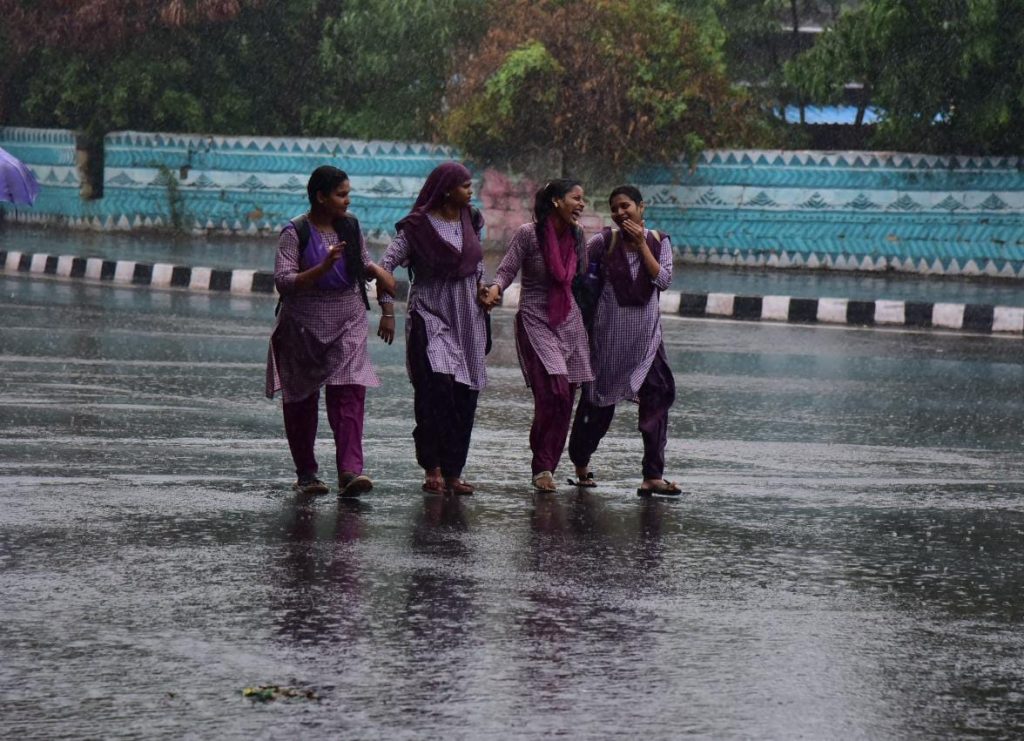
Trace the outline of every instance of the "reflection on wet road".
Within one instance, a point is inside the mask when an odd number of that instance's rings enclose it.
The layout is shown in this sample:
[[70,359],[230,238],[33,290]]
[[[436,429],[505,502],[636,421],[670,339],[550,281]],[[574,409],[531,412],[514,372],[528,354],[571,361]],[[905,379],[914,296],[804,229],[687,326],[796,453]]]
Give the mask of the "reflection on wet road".
[[[599,488],[536,496],[530,490],[526,434],[532,407],[515,363],[510,312],[495,314],[496,340],[467,474],[480,488],[473,498],[450,500],[421,493],[410,440],[411,399],[400,346],[372,345],[384,385],[367,397],[366,460],[378,486],[360,502],[295,500],[277,405],[261,398],[263,363],[274,300],[155,292],[0,278],[0,605],[0,681],[5,731],[12,737],[542,737],[884,738],[1021,735],[1024,731],[1024,468],[1024,346],[1019,339],[667,319],[668,352],[680,392],[672,418],[668,468],[690,494],[676,501],[636,498],[641,450],[634,408],[622,408],[594,463]],[[241,697],[242,688],[262,683],[312,689],[318,697],[259,704]],[[331,463],[326,436],[319,450],[322,463]]]

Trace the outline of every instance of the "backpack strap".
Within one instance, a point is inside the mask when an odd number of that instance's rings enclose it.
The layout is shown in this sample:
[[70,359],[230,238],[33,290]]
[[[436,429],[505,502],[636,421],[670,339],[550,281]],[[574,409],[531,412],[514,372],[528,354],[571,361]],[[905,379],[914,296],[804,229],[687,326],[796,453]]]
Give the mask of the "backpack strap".
[[362,259],[362,236],[360,224],[354,216],[347,214],[334,222],[333,226],[339,239],[346,243],[344,257],[346,269],[349,277],[357,286],[365,307],[370,310],[367,291],[367,268]]
[[298,252],[300,259],[310,239],[311,229],[306,213],[290,219],[290,222],[296,231],[298,239]]
[[478,234],[482,231],[484,224],[483,214],[479,209],[473,206],[470,206],[471,219],[471,223],[474,229]]
[[[303,253],[310,240],[311,233],[311,229],[307,214],[302,214],[289,220],[289,222],[295,230],[298,238],[298,257],[300,262]],[[283,299],[279,296],[278,302],[275,308],[275,317],[279,315],[282,305]]]
[[610,255],[618,245],[621,238],[621,231],[616,228],[611,228],[609,242],[606,249],[606,254]]

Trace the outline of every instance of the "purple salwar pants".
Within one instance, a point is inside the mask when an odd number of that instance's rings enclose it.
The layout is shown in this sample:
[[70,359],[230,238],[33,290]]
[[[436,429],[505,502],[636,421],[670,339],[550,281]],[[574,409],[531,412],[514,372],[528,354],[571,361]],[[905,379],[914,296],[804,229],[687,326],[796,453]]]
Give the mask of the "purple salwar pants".
[[530,445],[532,453],[532,473],[536,475],[544,471],[555,472],[564,449],[572,417],[572,408],[577,384],[570,383],[567,376],[549,374],[533,347],[522,323],[521,318],[517,316],[516,325],[517,340],[526,375],[534,398],[534,416],[530,433]]
[[413,434],[418,464],[426,471],[439,468],[446,479],[461,477],[467,459],[479,392],[466,385],[455,381],[453,375],[433,372],[427,353],[426,327],[423,319],[414,312],[410,318],[410,331],[407,347],[407,355],[414,393],[414,414],[416,423]]
[[[675,399],[675,384],[673,375],[667,363],[664,345],[660,345],[647,376],[638,392],[639,402],[639,417],[638,428],[641,433],[644,447],[642,469],[643,479],[659,479],[663,477],[665,464],[665,449],[667,444],[668,412]],[[569,456],[577,467],[586,467],[600,442],[607,432],[615,412],[615,405],[600,407],[589,403],[582,397],[575,414],[569,446]]]
[[[364,418],[366,387],[361,385],[326,385],[326,403],[328,419],[335,440],[337,469],[339,476],[344,473],[361,474],[363,469],[362,439]],[[314,452],[318,421],[320,393],[318,389],[314,394],[300,401],[283,404],[284,421],[286,434],[298,477],[313,476],[319,471]]]

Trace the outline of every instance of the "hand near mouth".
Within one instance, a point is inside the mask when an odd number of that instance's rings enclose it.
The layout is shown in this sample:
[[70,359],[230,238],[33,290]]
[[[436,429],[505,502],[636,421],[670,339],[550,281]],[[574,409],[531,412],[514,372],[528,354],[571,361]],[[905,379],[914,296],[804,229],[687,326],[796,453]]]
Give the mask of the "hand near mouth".
[[640,249],[644,244],[644,231],[643,226],[627,218],[620,222],[620,229],[622,230],[624,238],[624,245],[629,249],[634,251]]

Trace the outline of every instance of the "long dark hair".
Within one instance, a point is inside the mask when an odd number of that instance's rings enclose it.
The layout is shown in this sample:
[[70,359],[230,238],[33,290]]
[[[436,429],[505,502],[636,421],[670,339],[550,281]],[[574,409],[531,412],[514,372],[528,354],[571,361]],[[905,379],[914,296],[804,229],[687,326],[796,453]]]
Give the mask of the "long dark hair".
[[350,179],[345,172],[333,166],[325,165],[317,168],[312,172],[307,184],[307,194],[311,206],[316,206],[316,194],[329,194],[344,182]]
[[543,230],[547,219],[555,208],[554,199],[564,198],[574,187],[582,186],[581,181],[571,178],[561,178],[549,181],[536,192],[533,210],[533,214],[539,244],[543,244]]

